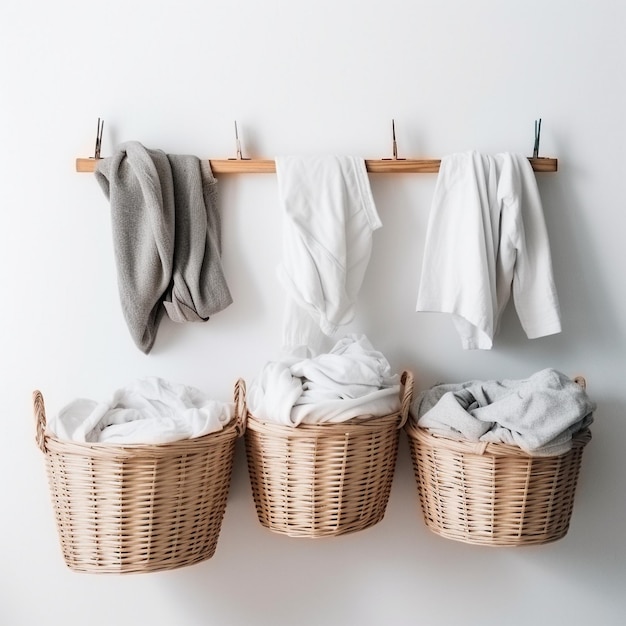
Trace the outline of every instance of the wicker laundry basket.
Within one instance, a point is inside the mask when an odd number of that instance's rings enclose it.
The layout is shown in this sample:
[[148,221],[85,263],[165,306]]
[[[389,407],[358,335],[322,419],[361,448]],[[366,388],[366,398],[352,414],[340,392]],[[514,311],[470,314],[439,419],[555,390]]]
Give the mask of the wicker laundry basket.
[[358,417],[339,423],[303,424],[293,427],[260,421],[248,413],[245,439],[248,465],[254,501],[260,523],[271,531],[294,537],[329,537],[359,531],[374,525],[383,518],[389,497],[396,463],[399,433],[408,416],[413,390],[413,375],[406,370],[401,377],[401,407],[400,412],[381,417]]
[[[412,415],[406,425],[415,476],[422,510],[427,527],[440,536],[472,544],[495,546],[516,546],[545,544],[562,538],[568,531],[573,508],[575,492],[584,448],[591,438],[589,429],[585,428],[574,436],[572,449],[560,456],[546,457],[531,456],[516,446],[500,443],[477,443],[453,440],[436,435],[416,425]],[[576,381],[584,386],[584,378]]]
[[245,418],[241,382],[235,385],[236,416],[223,430],[196,438],[155,445],[132,444],[124,445],[76,443],[55,438],[45,433],[46,420],[43,396],[38,390],[33,393],[37,443],[45,456],[48,479],[62,552],[67,566],[74,571],[100,573],[150,572],[177,568],[210,559],[215,551],[228,496],[236,438],[243,433]]

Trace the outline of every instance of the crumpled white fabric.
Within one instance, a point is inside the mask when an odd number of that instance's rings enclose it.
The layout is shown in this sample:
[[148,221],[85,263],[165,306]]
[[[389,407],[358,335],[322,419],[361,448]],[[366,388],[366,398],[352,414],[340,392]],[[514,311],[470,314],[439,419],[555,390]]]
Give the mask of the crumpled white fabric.
[[417,418],[418,425],[445,437],[476,442],[503,443],[516,445],[532,456],[557,456],[571,449],[573,435],[592,423],[595,405],[582,387],[565,375],[548,367],[523,380],[481,381],[474,380],[459,384],[443,384],[437,385],[419,395],[413,402],[412,412]]
[[234,416],[234,404],[211,400],[202,392],[192,387],[170,382],[157,377],[148,377],[117,390],[109,401],[101,402],[80,398],[71,402],[60,410],[58,414],[49,421],[47,428],[48,433],[60,439],[80,442],[122,444],[159,444],[197,437],[222,430]]
[[311,347],[316,354],[326,350],[332,343],[337,331],[354,319],[356,299],[364,278],[371,255],[373,233],[382,226],[370,186],[364,159],[356,156],[278,156],[275,160],[280,203],[283,220],[283,258],[277,269],[278,277],[287,295],[283,333],[284,350],[305,346]]
[[288,354],[279,360],[268,362],[251,384],[247,397],[248,410],[256,419],[291,426],[329,422],[338,423],[359,416],[384,416],[398,411],[400,407],[399,393],[400,389],[399,376],[392,373],[390,365],[382,353],[376,350],[364,335],[351,334],[338,341],[331,351],[313,357],[303,356],[296,351]]

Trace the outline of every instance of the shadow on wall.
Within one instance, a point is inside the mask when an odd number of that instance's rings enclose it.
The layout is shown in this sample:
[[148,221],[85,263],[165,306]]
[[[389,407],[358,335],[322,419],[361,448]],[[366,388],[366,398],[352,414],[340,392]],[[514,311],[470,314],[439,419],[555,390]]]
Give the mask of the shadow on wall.
[[589,222],[591,213],[588,207],[582,207],[575,191],[576,164],[568,162],[565,158],[560,160],[560,173],[555,176],[537,176],[543,203],[545,216],[550,239],[555,277],[561,308],[564,335],[571,346],[582,355],[597,354],[622,354],[626,343],[626,335],[623,330],[624,326],[613,307],[608,294],[615,289],[601,270],[600,256],[603,250],[601,245],[595,245],[588,237],[593,231]]
[[[605,528],[599,528],[583,514],[589,505],[575,507],[570,533],[560,541],[542,546],[514,548],[488,548],[444,539],[430,532],[423,522],[406,442],[403,436],[392,494],[385,518],[374,527],[351,535],[322,539],[296,539],[275,534],[261,527],[255,515],[242,445],[238,447],[232,491],[216,555],[207,562],[174,572],[153,575],[154,591],[177,607],[180,623],[191,626],[205,624],[266,626],[317,625],[321,623],[376,625],[387,623],[397,625],[418,623],[406,613],[407,598],[414,598],[421,624],[501,624],[502,610],[517,602],[526,602],[535,595],[543,596],[537,585],[545,585],[546,575],[554,584],[554,593],[565,599],[569,590],[576,588],[576,572],[584,567],[597,590],[609,602],[620,594],[623,548],[617,546],[613,554],[598,552],[598,543],[606,542]],[[575,602],[556,602],[541,609],[542,616],[558,621],[560,617],[573,615]],[[449,589],[455,599],[449,603],[427,602],[443,589]],[[591,495],[584,489],[581,498],[605,499],[600,490]],[[481,559],[480,571],[476,571],[476,557]],[[590,469],[583,458],[583,474]],[[604,539],[595,543],[594,534]],[[334,621],[327,621],[331,611]],[[476,602],[487,597],[489,602]]]

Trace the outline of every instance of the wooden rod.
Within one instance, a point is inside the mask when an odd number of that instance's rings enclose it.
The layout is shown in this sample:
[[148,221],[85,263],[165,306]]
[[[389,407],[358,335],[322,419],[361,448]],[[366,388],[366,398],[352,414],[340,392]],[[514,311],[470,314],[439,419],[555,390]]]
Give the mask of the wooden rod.
[[[371,173],[438,173],[441,159],[412,159],[396,160],[379,159],[377,160],[365,160],[367,171]],[[276,172],[274,159],[210,159],[209,163],[214,174],[255,173],[272,173]],[[528,158],[535,172],[556,172],[558,168],[558,160],[554,158],[538,157],[540,158]],[[82,173],[95,171],[96,159],[92,158],[76,158],[76,171]]]

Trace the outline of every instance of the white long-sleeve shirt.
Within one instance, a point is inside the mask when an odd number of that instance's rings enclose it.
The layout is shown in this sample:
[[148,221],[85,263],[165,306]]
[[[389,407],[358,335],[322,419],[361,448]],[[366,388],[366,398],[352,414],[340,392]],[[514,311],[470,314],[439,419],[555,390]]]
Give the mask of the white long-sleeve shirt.
[[469,152],[447,156],[442,159],[429,220],[416,310],[451,313],[464,349],[491,349],[502,314],[512,294],[521,324],[528,337],[534,338],[561,332],[560,311],[553,275],[549,243],[540,197],[532,167],[525,156],[506,153],[490,156]]

